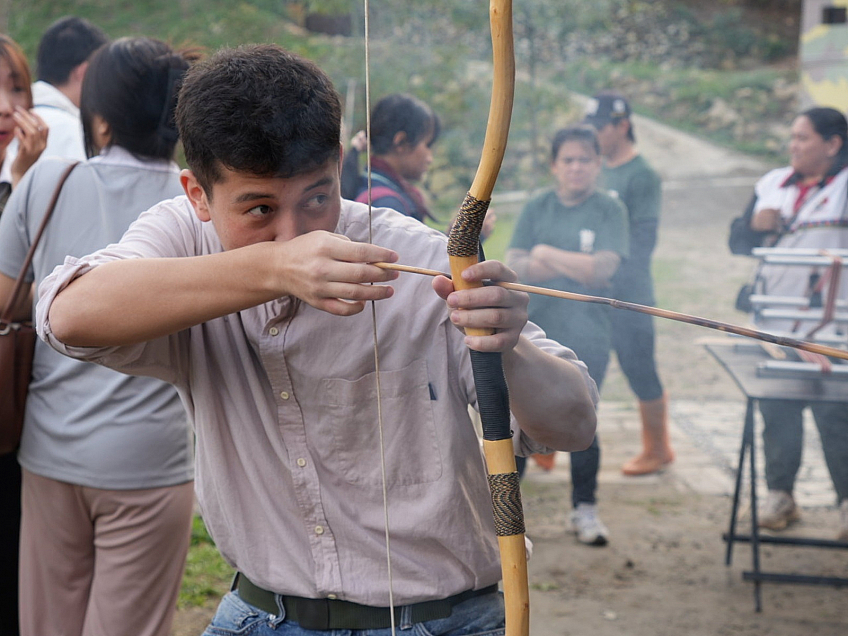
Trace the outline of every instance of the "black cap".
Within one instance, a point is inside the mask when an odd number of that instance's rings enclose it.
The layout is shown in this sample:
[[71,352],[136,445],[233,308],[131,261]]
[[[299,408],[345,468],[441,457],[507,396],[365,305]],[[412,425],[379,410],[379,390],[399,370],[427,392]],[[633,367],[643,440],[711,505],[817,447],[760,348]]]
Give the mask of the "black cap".
[[585,111],[584,123],[590,124],[599,129],[608,123],[612,122],[616,122],[630,117],[631,113],[630,105],[622,95],[612,92],[604,92],[596,95],[588,101]]

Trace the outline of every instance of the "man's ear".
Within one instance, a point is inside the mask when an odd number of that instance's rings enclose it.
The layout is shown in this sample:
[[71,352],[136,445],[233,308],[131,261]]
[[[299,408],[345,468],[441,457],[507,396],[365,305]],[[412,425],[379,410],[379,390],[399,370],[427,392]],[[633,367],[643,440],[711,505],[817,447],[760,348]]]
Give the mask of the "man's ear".
[[86,60],[75,67],[71,71],[69,77],[70,81],[81,84],[90,63]]
[[398,131],[393,138],[393,148],[397,149],[408,143],[407,134],[403,131]]
[[834,158],[839,152],[842,147],[842,139],[838,135],[834,135],[828,140],[826,140],[826,151],[829,158]]
[[203,188],[191,170],[183,169],[180,174],[180,182],[186,194],[194,209],[196,215],[201,222],[207,222],[211,220],[211,215],[207,196]]

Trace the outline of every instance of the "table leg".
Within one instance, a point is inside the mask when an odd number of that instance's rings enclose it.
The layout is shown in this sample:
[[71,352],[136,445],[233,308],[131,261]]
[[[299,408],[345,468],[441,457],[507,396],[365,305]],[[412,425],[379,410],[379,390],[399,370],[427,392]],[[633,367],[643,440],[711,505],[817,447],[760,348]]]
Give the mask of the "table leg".
[[761,594],[761,579],[759,547],[760,547],[757,509],[756,482],[756,445],[754,431],[754,410],[755,400],[749,397],[746,413],[745,429],[744,436],[748,438],[750,467],[751,493],[751,538],[754,584],[755,611],[759,613],[762,609]]
[[[736,537],[736,526],[741,489],[742,479],[744,471],[744,461],[749,442],[747,431],[748,414],[746,414],[745,424],[742,437],[739,454],[731,515],[729,529],[726,539],[727,543],[725,559],[725,563],[727,566],[731,565],[733,544]],[[750,411],[750,400],[748,408]]]

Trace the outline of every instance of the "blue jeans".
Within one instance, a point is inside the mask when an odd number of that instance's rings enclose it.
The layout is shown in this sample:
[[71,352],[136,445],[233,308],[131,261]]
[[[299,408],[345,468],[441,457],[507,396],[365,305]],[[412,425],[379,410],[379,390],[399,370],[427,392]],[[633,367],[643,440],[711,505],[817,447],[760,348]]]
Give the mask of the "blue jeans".
[[[242,601],[236,592],[229,592],[222,600],[210,625],[204,632],[204,636],[391,636],[391,628],[363,630],[340,629],[315,631],[302,628],[294,621],[286,620],[284,615],[272,615]],[[472,598],[455,606],[450,617],[410,625],[405,619],[405,610],[396,626],[396,632],[405,636],[505,636],[503,597],[499,592]]]

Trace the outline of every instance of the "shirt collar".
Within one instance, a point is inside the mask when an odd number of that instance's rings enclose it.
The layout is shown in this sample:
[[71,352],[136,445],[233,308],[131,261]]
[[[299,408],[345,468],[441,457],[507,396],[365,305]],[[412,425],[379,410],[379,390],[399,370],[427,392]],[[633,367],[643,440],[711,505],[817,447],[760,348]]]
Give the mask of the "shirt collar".
[[[820,188],[830,183],[839,172],[847,166],[843,165],[837,164],[830,169],[816,185]],[[781,184],[780,187],[783,188],[796,185],[804,179],[804,175],[794,170]]]
[[154,159],[139,159],[129,151],[120,146],[113,145],[101,150],[100,154],[90,159],[89,162],[93,164],[104,163],[102,164],[119,165],[133,167],[143,167],[147,169],[158,169],[164,171],[179,171],[178,165],[173,161]]
[[35,107],[44,107],[55,108],[66,112],[76,117],[80,117],[80,111],[66,95],[52,85],[44,81],[38,80],[32,86],[33,101]]

